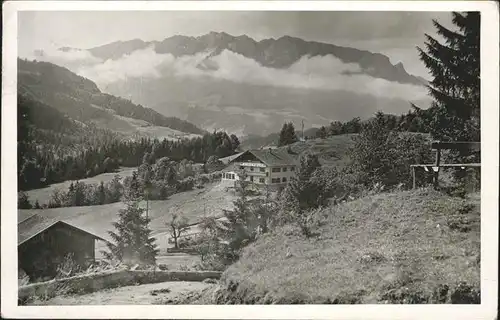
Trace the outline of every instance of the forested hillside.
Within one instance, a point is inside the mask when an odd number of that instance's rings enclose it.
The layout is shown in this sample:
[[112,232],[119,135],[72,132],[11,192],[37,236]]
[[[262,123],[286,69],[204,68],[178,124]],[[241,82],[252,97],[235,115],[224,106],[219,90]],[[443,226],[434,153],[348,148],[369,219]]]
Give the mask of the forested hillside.
[[145,138],[131,139],[113,131],[100,128],[90,122],[86,124],[72,119],[55,108],[39,101],[28,95],[18,94],[18,189],[27,190],[42,187],[53,183],[90,177],[105,172],[112,172],[120,166],[137,166],[143,163],[144,154],[149,154],[153,163],[157,159],[168,156],[171,160],[178,161],[185,159],[204,163],[212,156],[223,157],[233,154],[239,145],[238,137],[222,132],[207,133],[200,137],[175,141]]
[[40,62],[18,59],[18,85],[19,93],[45,103],[76,120],[87,123],[104,119],[109,121],[114,118],[114,114],[135,119],[146,121],[154,125],[166,127],[187,133],[203,134],[203,130],[188,122],[174,117],[167,117],[151,109],[135,104],[128,100],[107,94],[100,91],[95,83],[83,77],[77,75],[65,68],[46,62]]

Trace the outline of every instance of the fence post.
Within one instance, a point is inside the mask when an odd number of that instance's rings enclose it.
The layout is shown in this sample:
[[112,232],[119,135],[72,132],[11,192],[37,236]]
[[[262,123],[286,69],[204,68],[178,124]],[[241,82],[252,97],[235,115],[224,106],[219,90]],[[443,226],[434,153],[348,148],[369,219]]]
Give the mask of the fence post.
[[413,183],[412,185],[414,190],[416,187],[416,178],[415,167],[411,167],[412,169],[412,178]]
[[435,165],[437,168],[437,169],[434,173],[434,188],[437,188],[439,183],[438,181],[439,177],[439,170],[441,154],[441,149],[439,148],[437,148],[436,159]]

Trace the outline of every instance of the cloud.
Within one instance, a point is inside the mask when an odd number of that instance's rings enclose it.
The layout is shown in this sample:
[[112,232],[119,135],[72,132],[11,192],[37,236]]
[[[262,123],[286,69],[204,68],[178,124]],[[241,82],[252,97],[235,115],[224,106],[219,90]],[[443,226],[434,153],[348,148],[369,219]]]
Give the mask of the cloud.
[[90,67],[94,66],[103,62],[102,60],[94,56],[87,50],[69,49],[63,51],[56,48],[51,48],[43,50],[37,50],[28,55],[22,58],[41,60],[49,62],[63,66],[73,69],[79,67]]
[[138,50],[117,60],[107,60],[102,63],[93,65],[92,67],[83,66],[78,69],[77,73],[94,81],[99,84],[105,84],[125,80],[129,78],[141,77],[146,78],[159,78],[161,75],[159,68],[161,65],[170,63],[174,60],[174,56],[156,54],[152,48],[148,48],[143,50]]
[[151,46],[142,50],[138,50],[117,60],[102,61],[94,57],[87,51],[76,52],[72,51],[64,52],[60,51],[51,58],[60,61],[67,67],[69,63],[75,72],[94,81],[100,86],[130,78],[152,78],[169,77],[208,78],[233,81],[234,82],[298,89],[330,91],[340,90],[386,98],[401,99],[412,101],[426,99],[428,95],[426,88],[409,84],[402,84],[362,74],[351,74],[362,71],[359,65],[352,63],[346,64],[332,55],[311,57],[305,56],[286,69],[277,69],[264,67],[252,59],[247,58],[242,55],[226,50],[212,57],[211,52],[205,52],[190,56],[175,57],[170,54],[157,54]]

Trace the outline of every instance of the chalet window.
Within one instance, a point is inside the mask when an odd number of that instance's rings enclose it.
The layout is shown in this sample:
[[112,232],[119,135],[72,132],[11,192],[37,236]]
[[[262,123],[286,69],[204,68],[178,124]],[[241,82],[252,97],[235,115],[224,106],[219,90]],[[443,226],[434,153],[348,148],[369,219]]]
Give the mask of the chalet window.
[[263,178],[259,178],[259,183],[265,183],[265,179]]
[[269,172],[266,172],[266,177],[268,177],[269,176]]
[[272,178],[272,183],[280,183],[280,178]]
[[291,167],[290,169],[291,171],[295,171],[295,167]]
[[254,168],[252,167],[250,167],[250,171],[254,171]]
[[284,178],[283,176],[282,181],[284,184],[287,180],[287,178],[285,177]]
[[272,172],[281,172],[281,168],[277,167],[279,168],[272,168]]
[[265,168],[260,168],[260,172],[265,172]]
[[284,167],[282,171],[285,172],[287,172],[287,167]]
[[254,177],[252,176],[250,176],[250,181],[253,182],[254,181]]

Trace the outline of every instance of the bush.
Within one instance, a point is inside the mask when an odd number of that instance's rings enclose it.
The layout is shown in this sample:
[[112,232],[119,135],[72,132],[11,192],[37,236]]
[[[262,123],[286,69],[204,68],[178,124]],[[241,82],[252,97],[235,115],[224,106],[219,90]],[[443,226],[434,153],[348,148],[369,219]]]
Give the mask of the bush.
[[23,192],[19,192],[18,195],[18,208],[21,209],[30,209],[32,208],[32,204],[30,202],[27,194]]
[[[350,151],[350,156],[352,163],[353,170],[358,176],[356,180],[366,186],[371,187],[378,183],[382,184],[389,189],[397,185],[402,184],[406,187],[410,187],[411,183],[411,177],[410,164],[427,163],[432,162],[432,157],[430,145],[430,140],[427,135],[411,133],[402,133],[388,130],[385,121],[385,117],[383,113],[377,113],[374,119],[372,119],[365,124],[360,134],[353,138],[355,142]],[[419,170],[415,173],[418,174],[417,178],[420,183],[425,180],[425,173]]]
[[187,178],[182,180],[178,182],[176,189],[177,189],[177,192],[183,192],[193,190],[194,188],[195,181],[193,177],[189,177]]

